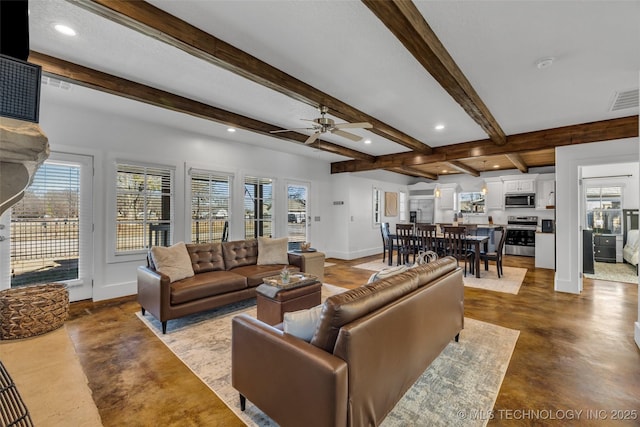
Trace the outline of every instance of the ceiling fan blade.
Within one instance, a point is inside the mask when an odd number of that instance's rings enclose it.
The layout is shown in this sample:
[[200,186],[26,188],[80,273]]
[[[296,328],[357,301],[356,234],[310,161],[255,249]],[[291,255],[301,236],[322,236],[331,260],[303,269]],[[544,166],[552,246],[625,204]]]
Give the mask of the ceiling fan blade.
[[365,129],[373,128],[373,125],[367,122],[359,122],[357,123],[342,123],[334,125],[334,128],[338,129],[351,128],[367,128]]
[[308,145],[314,142],[320,136],[320,132],[317,132],[313,134],[305,141],[305,145]]
[[337,129],[335,129],[330,132],[337,135],[338,135],[351,140],[355,142],[359,141],[363,138],[362,137]]
[[315,130],[315,128],[293,128],[291,129],[286,129],[271,131],[268,133],[279,133],[295,131],[302,130]]

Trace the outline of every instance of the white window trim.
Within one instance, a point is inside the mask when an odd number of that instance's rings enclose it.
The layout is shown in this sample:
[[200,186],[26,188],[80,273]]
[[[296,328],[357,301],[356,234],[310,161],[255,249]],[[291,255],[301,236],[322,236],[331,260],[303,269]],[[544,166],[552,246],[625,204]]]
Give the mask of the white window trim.
[[172,165],[152,163],[128,159],[118,158],[112,160],[109,164],[107,173],[108,179],[107,189],[106,218],[107,227],[105,240],[107,259],[107,264],[126,262],[130,262],[144,260],[147,254],[146,250],[131,251],[125,254],[117,254],[115,249],[116,245],[116,234],[117,220],[116,216],[117,192],[117,164],[127,164],[136,166],[156,168],[163,168],[172,171],[172,177],[173,195],[171,229],[172,235],[175,236],[175,224],[176,202],[177,198],[175,193],[176,185],[176,166]]

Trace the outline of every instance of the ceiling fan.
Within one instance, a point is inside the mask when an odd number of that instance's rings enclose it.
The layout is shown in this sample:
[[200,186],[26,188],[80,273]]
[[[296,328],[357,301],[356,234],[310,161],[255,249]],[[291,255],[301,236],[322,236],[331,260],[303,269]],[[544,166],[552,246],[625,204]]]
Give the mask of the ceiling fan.
[[321,117],[313,119],[301,119],[301,120],[313,122],[312,127],[302,128],[287,129],[272,131],[269,133],[278,133],[299,130],[313,130],[314,132],[305,142],[306,145],[313,143],[323,133],[329,132],[338,135],[356,142],[362,139],[360,136],[341,130],[347,128],[371,128],[374,126],[368,122],[352,123],[340,123],[336,124],[334,120],[325,116],[328,112],[328,107],[324,106],[320,106]]

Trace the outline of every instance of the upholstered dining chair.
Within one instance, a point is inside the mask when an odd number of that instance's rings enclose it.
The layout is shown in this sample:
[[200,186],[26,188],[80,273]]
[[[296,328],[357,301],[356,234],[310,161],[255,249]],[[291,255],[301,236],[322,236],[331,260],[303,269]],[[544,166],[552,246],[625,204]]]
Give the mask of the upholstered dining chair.
[[484,260],[485,270],[488,270],[488,261],[496,261],[496,266],[498,278],[501,278],[501,275],[504,275],[503,272],[502,260],[503,256],[503,250],[506,238],[506,231],[504,228],[500,227],[494,230],[494,233],[500,231],[501,233],[500,238],[494,252],[481,253],[480,256],[481,260]]
[[434,252],[439,255],[442,255],[442,251],[439,244],[436,236],[437,232],[437,227],[435,224],[417,223],[415,229],[415,233],[417,241],[418,250],[426,251],[430,251]]
[[468,249],[466,239],[466,230],[464,226],[451,226],[449,227],[444,227],[445,255],[453,256],[458,262],[464,259],[464,275],[466,278],[467,270],[467,263],[470,263],[470,272],[474,274],[474,252],[469,250]]
[[415,262],[415,257],[417,252],[416,241],[414,233],[414,224],[396,224],[396,234],[397,256],[397,265],[407,264],[411,255],[413,256],[413,262]]

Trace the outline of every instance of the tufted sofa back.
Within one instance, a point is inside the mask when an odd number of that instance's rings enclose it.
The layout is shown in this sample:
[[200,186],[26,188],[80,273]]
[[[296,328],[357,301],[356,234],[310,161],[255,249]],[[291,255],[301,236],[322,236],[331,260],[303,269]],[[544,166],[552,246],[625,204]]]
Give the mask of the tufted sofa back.
[[248,239],[244,240],[232,241],[222,243],[222,249],[226,270],[230,270],[237,267],[248,265],[256,265],[258,256],[258,243],[257,239]]
[[210,271],[225,270],[225,266],[222,251],[221,243],[199,243],[195,244],[191,243],[186,245],[191,261],[194,273],[196,274]]

